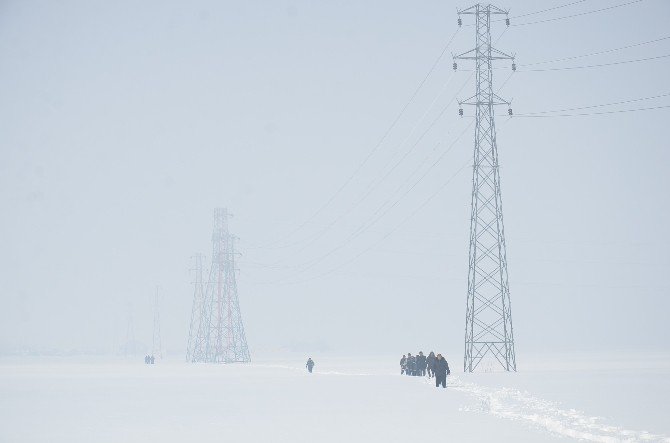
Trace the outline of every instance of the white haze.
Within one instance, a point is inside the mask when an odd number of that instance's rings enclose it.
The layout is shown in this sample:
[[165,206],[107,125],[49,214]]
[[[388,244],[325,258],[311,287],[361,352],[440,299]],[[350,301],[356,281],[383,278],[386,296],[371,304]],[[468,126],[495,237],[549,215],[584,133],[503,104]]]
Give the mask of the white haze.
[[[352,204],[407,150],[470,75],[465,63],[413,134],[412,129],[452,74],[449,53],[468,50],[474,43],[473,27],[464,27],[411,106],[369,162],[333,202],[295,235],[285,238],[321,207],[357,168],[395,118],[456,29],[456,8],[467,4],[434,0],[419,2],[373,0],[332,2],[286,1],[207,2],[2,1],[0,5],[0,352],[116,352],[125,339],[128,311],[132,312],[138,341],[151,342],[151,303],[155,285],[163,287],[162,321],[163,343],[175,357],[185,352],[192,298],[189,256],[199,251],[209,255],[213,207],[226,206],[234,215],[230,229],[240,237],[239,294],[251,353],[276,352],[399,353],[431,348],[460,351],[463,339],[471,182],[467,168],[402,226],[381,240],[469,160],[473,148],[471,129],[420,184],[370,229],[302,274],[295,268],[338,247],[384,203],[440,141],[439,153],[469,122],[453,103],[412,153],[359,207]],[[517,357],[521,369],[527,353],[575,350],[668,350],[669,285],[667,280],[670,215],[667,110],[569,118],[506,119],[501,108],[498,138]],[[650,0],[606,12],[547,23],[509,28],[496,45],[515,54],[519,64],[596,52],[666,36],[670,3]],[[516,73],[499,94],[512,98],[516,113],[585,106],[667,93],[670,64],[662,60],[569,71]],[[656,44],[556,64],[574,66],[650,57],[668,53],[668,40]],[[509,0],[510,15],[540,9],[538,2]],[[494,78],[499,86],[509,75],[509,64],[502,63]],[[343,213],[348,213],[315,242],[306,242]],[[578,10],[604,8],[612,3],[594,0]],[[458,97],[472,95],[471,82]]]

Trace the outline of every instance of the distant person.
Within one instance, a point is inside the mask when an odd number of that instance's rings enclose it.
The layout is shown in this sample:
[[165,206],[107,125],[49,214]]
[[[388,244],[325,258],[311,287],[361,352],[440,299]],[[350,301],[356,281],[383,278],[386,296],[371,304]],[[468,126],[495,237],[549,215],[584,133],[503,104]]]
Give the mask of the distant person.
[[406,367],[406,375],[414,375],[415,367],[415,357],[410,354],[412,353],[408,353]]
[[144,360],[145,364],[149,364],[149,356],[147,355],[145,355]]
[[434,376],[434,366],[436,357],[433,351],[431,351],[427,357],[426,359],[428,376],[430,378]]
[[406,367],[407,359],[405,355],[403,355],[400,361],[401,373],[401,375],[403,375],[406,369]]
[[307,362],[306,365],[307,368],[310,374],[311,372],[312,374],[313,368],[315,365],[314,361],[309,357]]
[[153,355],[151,355],[150,358],[150,364],[154,365],[153,364],[155,363],[155,359]]
[[436,388],[442,385],[443,388],[446,388],[446,379],[450,372],[448,364],[445,358],[441,354],[437,354],[434,366],[436,384]]
[[422,351],[420,351],[418,356],[416,357],[417,359],[417,371],[416,375],[419,376],[425,376],[426,372],[426,370],[427,360]]

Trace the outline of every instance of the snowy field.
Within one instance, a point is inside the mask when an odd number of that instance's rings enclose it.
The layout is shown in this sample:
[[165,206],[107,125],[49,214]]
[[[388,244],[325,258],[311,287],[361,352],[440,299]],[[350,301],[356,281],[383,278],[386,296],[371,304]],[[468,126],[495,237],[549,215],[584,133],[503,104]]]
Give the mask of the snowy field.
[[452,373],[447,390],[437,389],[425,378],[400,376],[396,371],[398,356],[361,362],[354,359],[316,359],[315,374],[307,374],[301,361],[260,361],[251,365],[191,365],[169,359],[152,366],[130,361],[75,358],[5,358],[0,361],[0,442],[344,442],[471,441],[551,442],[570,441],[670,441],[670,360],[668,356],[646,355],[621,358],[579,358],[555,357],[524,361],[524,370],[516,374],[494,373],[461,374],[458,361],[451,361]]

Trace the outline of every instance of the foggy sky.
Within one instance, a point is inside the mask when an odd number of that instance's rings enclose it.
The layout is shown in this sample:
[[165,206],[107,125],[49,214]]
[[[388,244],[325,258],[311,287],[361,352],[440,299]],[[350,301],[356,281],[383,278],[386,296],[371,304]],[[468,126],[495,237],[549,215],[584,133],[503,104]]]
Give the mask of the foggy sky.
[[[30,348],[114,352],[125,339],[128,313],[133,315],[137,340],[151,343],[151,302],[156,284],[163,288],[162,319],[163,343],[172,354],[185,353],[192,297],[189,257],[199,251],[211,258],[212,212],[217,205],[232,211],[231,230],[240,238],[239,297],[251,354],[283,348],[307,352],[403,352],[432,348],[461,352],[464,332],[471,186],[472,126],[413,190],[400,198],[411,183],[450,146],[472,119],[458,117],[456,101],[437,119],[452,97],[466,98],[475,93],[467,62],[454,75],[450,56],[474,46],[473,27],[464,26],[413,102],[363,168],[323,212],[311,217],[349,178],[388,129],[457,28],[456,8],[471,5],[448,1],[376,1],[164,2],[3,1],[0,9],[0,353]],[[512,307],[518,362],[528,352],[597,349],[667,349],[670,284],[667,280],[670,214],[667,134],[668,110],[553,118],[508,118],[500,107],[497,122]],[[588,106],[669,93],[669,59],[572,70],[528,72],[531,68],[567,68],[670,54],[670,40],[600,55],[523,68],[528,63],[588,54],[668,36],[669,3],[649,0],[623,7],[563,20],[509,27],[496,46],[516,55],[519,68],[499,94],[512,99],[515,114]],[[567,2],[506,1],[513,24],[539,21],[624,3],[592,0],[551,12],[514,17]],[[360,236],[346,240],[386,202],[396,205]],[[574,112],[637,108],[670,104],[667,98]],[[409,150],[407,157],[358,206],[353,205]],[[493,81],[500,86],[511,73],[509,62],[498,62]],[[492,35],[497,39],[505,25],[497,22]],[[328,253],[310,269],[299,271]]]

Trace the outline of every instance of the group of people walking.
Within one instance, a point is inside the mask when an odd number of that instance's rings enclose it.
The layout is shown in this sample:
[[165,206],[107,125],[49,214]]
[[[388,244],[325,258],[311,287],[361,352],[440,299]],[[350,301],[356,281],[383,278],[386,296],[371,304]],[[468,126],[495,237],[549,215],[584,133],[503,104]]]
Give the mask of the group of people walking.
[[145,364],[153,364],[155,363],[155,359],[153,355],[146,355],[144,359]]
[[400,361],[401,371],[401,375],[416,376],[424,376],[428,375],[428,378],[435,378],[436,383],[436,387],[441,386],[446,389],[446,377],[450,374],[450,370],[446,360],[439,352],[436,356],[432,350],[426,357],[421,350],[418,355],[414,356],[410,353],[403,355]]

